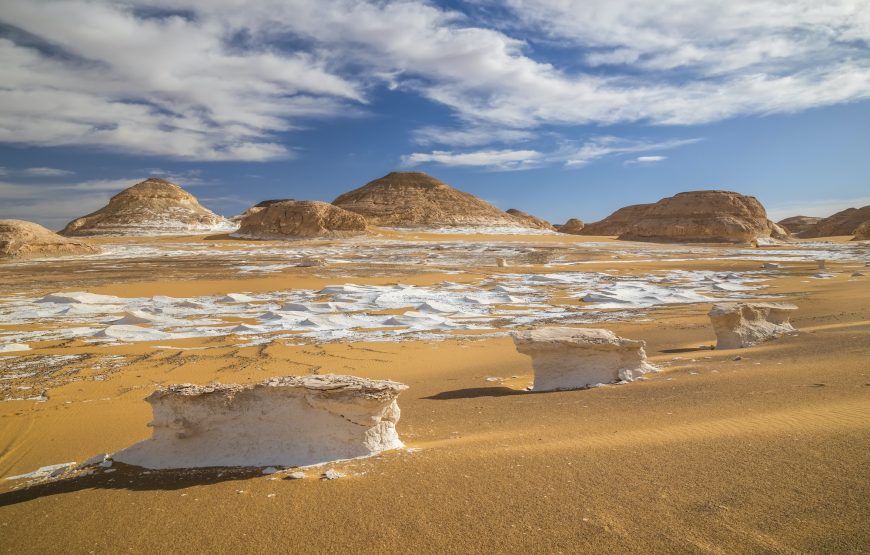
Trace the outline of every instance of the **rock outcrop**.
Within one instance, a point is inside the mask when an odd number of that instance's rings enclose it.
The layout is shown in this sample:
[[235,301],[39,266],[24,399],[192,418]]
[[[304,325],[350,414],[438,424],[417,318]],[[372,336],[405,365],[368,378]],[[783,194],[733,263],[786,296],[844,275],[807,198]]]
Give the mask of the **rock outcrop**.
[[360,215],[343,209],[328,203],[317,201],[299,201],[289,200],[270,204],[250,214],[243,219],[238,230],[233,236],[243,238],[264,239],[314,237],[338,237],[358,235],[367,232],[367,220]]
[[778,224],[792,234],[797,235],[803,233],[817,224],[823,219],[819,217],[801,216],[793,216],[779,221]]
[[561,233],[572,234],[581,234],[585,226],[584,222],[580,220],[575,218],[570,218],[567,222],[560,226],[558,226],[557,231]]
[[815,225],[800,234],[800,237],[810,238],[836,236],[842,236],[855,235],[857,230],[865,223],[870,221],[870,205],[859,208],[849,208],[822,219]]
[[854,236],[852,240],[863,241],[870,240],[870,220],[862,224],[854,230]]
[[708,314],[717,337],[717,349],[731,349],[748,347],[761,342],[776,338],[786,333],[795,331],[789,320],[791,313],[798,308],[793,304],[773,303],[724,303],[715,305]]
[[199,204],[195,197],[177,185],[162,179],[150,178],[119,193],[111,198],[108,205],[95,212],[72,221],[61,231],[61,235],[72,236],[117,235],[174,235],[227,232],[234,230],[237,226],[225,218],[214,213]]
[[321,375],[277,377],[253,385],[175,385],[156,391],[146,398],[153,410],[153,437],[113,454],[113,460],[153,469],[209,467],[237,467],[300,466],[371,455],[403,446],[394,427],[401,416],[396,397],[408,387],[397,382],[372,380],[349,376],[327,374]]
[[626,232],[641,218],[645,211],[652,204],[639,204],[624,207],[617,210],[607,217],[602,220],[595,222],[586,224],[577,234],[599,236],[617,236]]
[[385,227],[408,228],[484,227],[500,227],[515,228],[520,226],[515,218],[473,195],[458,190],[422,172],[393,172],[358,189],[342,194],[333,201],[334,205],[363,216],[372,224]]
[[604,383],[630,381],[647,372],[656,371],[655,367],[647,362],[643,341],[622,338],[605,329],[588,329],[549,327],[529,331],[515,332],[512,336],[518,352],[531,357],[535,375],[533,391],[551,391],[584,388]]
[[661,200],[645,208],[635,222],[619,236],[619,239],[641,241],[735,243],[747,243],[780,233],[768,219],[764,207],[753,197],[727,191],[696,191],[681,193]]
[[551,223],[547,221],[524,212],[517,209],[511,208],[506,211],[506,213],[513,217],[519,226],[534,229],[539,229],[552,231],[556,229]]
[[21,220],[0,220],[0,259],[17,259],[97,254],[101,252],[100,248],[85,242],[63,237],[35,223]]
[[274,204],[296,200],[294,199],[272,199],[262,201],[249,208],[242,213],[232,217],[230,220],[237,223],[241,222],[246,217]]

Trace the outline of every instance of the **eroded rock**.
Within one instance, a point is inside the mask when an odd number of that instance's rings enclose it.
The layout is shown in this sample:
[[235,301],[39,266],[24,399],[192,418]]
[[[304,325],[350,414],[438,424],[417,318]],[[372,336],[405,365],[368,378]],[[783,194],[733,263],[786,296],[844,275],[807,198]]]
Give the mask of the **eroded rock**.
[[796,330],[789,322],[790,314],[798,307],[794,305],[783,303],[724,303],[715,305],[708,314],[717,337],[716,349],[731,349],[748,347],[752,345],[779,337],[784,334]]
[[83,241],[66,238],[59,235],[36,223],[20,220],[0,220],[0,259],[8,258],[17,259],[97,254],[101,252],[100,248]]
[[584,222],[579,219],[575,218],[571,218],[566,222],[562,225],[557,228],[558,232],[562,233],[571,234],[581,234],[581,233],[585,226]]
[[233,467],[300,466],[371,455],[403,446],[394,427],[401,416],[396,397],[408,387],[401,383],[342,375],[321,375],[277,377],[252,385],[204,385],[180,384],[156,391],[146,398],[153,408],[153,437],[116,453],[112,458],[120,462],[155,469],[206,467]]
[[238,231],[232,236],[253,239],[278,239],[312,237],[344,237],[362,234],[367,231],[367,223],[365,218],[357,214],[327,203],[318,201],[287,201],[274,202],[251,213],[242,220]]
[[644,341],[620,338],[608,330],[575,328],[548,327],[534,330],[515,332],[512,336],[518,352],[531,357],[535,375],[532,391],[549,391],[585,388],[600,384],[633,380],[646,372],[657,371],[656,367],[647,362]]

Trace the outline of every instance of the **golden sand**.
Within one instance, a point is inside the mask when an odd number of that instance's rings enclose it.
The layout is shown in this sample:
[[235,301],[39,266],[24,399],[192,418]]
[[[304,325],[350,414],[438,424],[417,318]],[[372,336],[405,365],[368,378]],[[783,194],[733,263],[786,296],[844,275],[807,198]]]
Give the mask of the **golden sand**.
[[[437,341],[366,342],[287,345],[282,339],[262,346],[236,347],[233,336],[98,346],[73,341],[39,344],[38,354],[87,354],[75,379],[52,381],[49,400],[0,402],[0,477],[123,448],[149,436],[150,407],[141,400],[157,386],[185,382],[251,383],[274,375],[330,372],[401,381],[411,386],[398,400],[403,411],[398,431],[409,449],[308,470],[306,480],[279,480],[254,470],[151,472],[116,464],[112,472],[21,487],[20,482],[0,481],[0,551],[8,553],[195,552],[367,553],[688,552],[863,552],[870,543],[870,480],[870,278],[848,279],[856,264],[828,263],[839,274],[829,280],[809,280],[812,264],[788,264],[769,289],[801,307],[792,320],[801,333],[740,351],[707,350],[715,341],[704,304],[668,306],[649,311],[650,320],[603,324],[621,336],[646,340],[649,359],[663,369],[645,381],[580,391],[528,393],[533,368],[506,337],[466,337]],[[83,275],[87,260],[27,266],[14,271],[0,267],[0,283],[10,291],[42,294],[58,290],[64,274],[78,281],[67,289],[128,296],[161,294],[180,296],[309,288],[338,283],[434,283],[446,278],[437,272],[339,279],[312,269],[295,268],[265,276],[209,275],[209,268],[175,261],[153,271],[110,269]],[[584,271],[642,272],[661,268],[750,269],[760,263],[743,260],[618,264],[606,259],[580,268]],[[92,363],[114,354],[134,361],[100,381],[89,379]],[[479,267],[448,279],[468,282],[509,269]],[[315,479],[328,467],[349,475],[333,482]],[[584,237],[526,237],[526,241],[590,241]],[[423,240],[442,241],[444,236],[412,235]]]

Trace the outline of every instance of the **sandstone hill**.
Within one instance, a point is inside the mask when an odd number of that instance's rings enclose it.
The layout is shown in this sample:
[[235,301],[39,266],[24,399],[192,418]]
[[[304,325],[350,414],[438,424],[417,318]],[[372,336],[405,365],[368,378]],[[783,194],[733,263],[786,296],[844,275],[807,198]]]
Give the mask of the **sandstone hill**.
[[630,205],[617,210],[607,217],[602,220],[596,222],[585,224],[583,228],[577,232],[578,234],[600,236],[621,235],[629,230],[651,204],[640,204],[636,205]]
[[580,220],[575,218],[571,218],[565,223],[557,228],[560,233],[573,234],[580,234],[586,225]]
[[342,194],[333,201],[334,205],[363,216],[372,224],[385,227],[414,228],[475,227],[519,227],[515,218],[473,195],[458,190],[422,172],[393,172],[358,189]]
[[242,220],[240,228],[233,236],[243,238],[265,239],[315,237],[338,237],[356,235],[366,232],[367,228],[366,219],[360,215],[343,209],[328,203],[317,201],[302,201],[289,200],[271,203],[248,215]]
[[271,199],[259,202],[246,210],[242,213],[230,218],[230,221],[238,223],[242,221],[246,217],[263,209],[264,208],[280,202],[291,201],[295,199]]
[[102,249],[88,243],[63,237],[35,223],[19,220],[0,220],[0,258],[32,258],[98,254]]
[[517,209],[511,208],[506,211],[506,213],[514,217],[520,226],[534,229],[555,230],[555,227],[549,222]]
[[774,237],[783,238],[781,228],[767,219],[766,210],[756,198],[729,191],[708,190],[679,193],[672,197],[668,197],[646,207],[629,228],[618,237],[627,240],[653,241],[746,243],[757,239]]
[[806,231],[817,224],[823,218],[807,216],[792,216],[794,217],[785,218],[777,223],[791,233],[797,235]]
[[821,237],[854,235],[860,226],[866,222],[870,222],[870,205],[859,208],[849,208],[822,219],[815,225],[801,233],[799,237],[806,237],[810,238]]
[[200,205],[195,197],[177,185],[162,179],[150,178],[114,195],[106,206],[95,212],[72,221],[60,233],[69,236],[112,235],[178,235],[196,233],[226,232],[236,229],[235,224]]

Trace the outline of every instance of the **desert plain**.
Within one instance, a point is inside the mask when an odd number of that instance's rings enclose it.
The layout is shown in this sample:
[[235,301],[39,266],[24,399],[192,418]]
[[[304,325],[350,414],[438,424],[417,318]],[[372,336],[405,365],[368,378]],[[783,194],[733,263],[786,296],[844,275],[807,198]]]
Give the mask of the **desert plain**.
[[[0,331],[4,341],[31,349],[0,354],[0,548],[4,553],[199,552],[373,553],[584,552],[864,552],[868,544],[870,436],[870,300],[868,244],[835,237],[759,246],[637,243],[600,237],[559,234],[444,234],[382,229],[369,236],[288,242],[242,240],[219,234],[179,237],[98,237],[90,240],[104,252],[90,256],[12,261],[0,265]],[[261,468],[149,470],[116,462],[47,479],[34,476],[9,480],[47,466],[115,452],[150,436],[151,407],[142,400],[154,389],[176,383],[255,383],[272,376],[328,373],[394,380],[410,386],[398,398],[402,416],[396,428],[406,447],[363,458],[265,474]],[[622,337],[645,340],[649,361],[660,369],[633,382],[570,391],[530,392],[534,369],[509,338],[509,331],[547,325],[607,328]],[[718,350],[707,312],[720,300],[774,300],[799,306],[791,320],[797,332],[741,350]],[[284,303],[301,303],[314,312],[279,327],[268,317]],[[424,302],[433,310],[416,320],[406,313]],[[165,315],[163,320],[134,320],[144,313]],[[344,475],[337,480],[320,479],[328,469]],[[291,471],[305,472],[302,479],[285,479]]]

